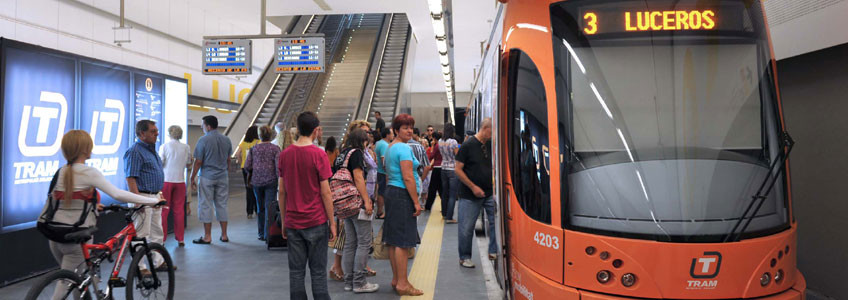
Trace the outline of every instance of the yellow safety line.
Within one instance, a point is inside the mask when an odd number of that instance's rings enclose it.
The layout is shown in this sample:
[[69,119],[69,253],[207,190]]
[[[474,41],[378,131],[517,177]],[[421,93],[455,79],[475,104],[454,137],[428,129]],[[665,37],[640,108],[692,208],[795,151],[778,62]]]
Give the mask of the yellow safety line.
[[415,297],[409,296],[405,296],[400,299],[413,299],[418,300],[433,299],[439,263],[440,254],[441,250],[444,224],[442,217],[438,212],[441,208],[439,199],[437,198],[432,206],[426,227],[422,239],[415,256],[411,271],[408,277],[411,284],[415,287],[423,291],[425,295]]

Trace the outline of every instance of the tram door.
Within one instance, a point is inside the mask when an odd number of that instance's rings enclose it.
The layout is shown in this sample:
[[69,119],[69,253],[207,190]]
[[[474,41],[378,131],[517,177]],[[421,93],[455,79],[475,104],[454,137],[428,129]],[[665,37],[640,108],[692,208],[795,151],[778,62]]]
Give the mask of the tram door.
[[[515,273],[517,263],[551,280],[562,283],[563,279],[563,232],[558,224],[552,225],[551,194],[551,162],[556,160],[550,152],[547,96],[544,83],[536,64],[529,54],[519,49],[512,49],[502,60],[502,65],[508,66],[501,71],[506,73],[506,89],[500,98],[500,107],[504,112],[499,134],[504,152],[501,169],[502,189],[505,204],[504,215],[506,236],[508,240],[510,269]],[[517,283],[521,278],[510,278]]]

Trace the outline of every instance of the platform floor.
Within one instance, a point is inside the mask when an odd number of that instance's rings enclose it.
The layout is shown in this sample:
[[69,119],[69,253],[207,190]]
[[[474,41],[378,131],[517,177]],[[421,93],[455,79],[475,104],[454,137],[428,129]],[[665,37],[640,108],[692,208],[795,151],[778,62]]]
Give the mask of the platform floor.
[[[217,224],[213,224],[213,243],[209,245],[194,245],[190,241],[202,235],[202,229],[196,217],[196,200],[192,200],[192,213],[188,218],[185,247],[180,248],[171,234],[165,244],[178,268],[176,272],[176,299],[290,299],[286,248],[267,250],[264,242],[257,240],[256,219],[247,219],[245,211],[245,190],[240,176],[236,177],[231,175],[231,196],[228,207],[229,217],[229,244],[218,241],[220,230]],[[431,220],[427,211],[417,218],[422,239],[416,259],[428,259],[414,266],[415,259],[409,261],[410,278],[420,282],[415,285],[425,291],[425,295],[414,299],[501,299],[497,284],[490,281],[487,288],[485,272],[492,273],[490,263],[481,261],[479,244],[485,248],[486,237],[477,237],[474,242],[473,262],[478,266],[472,269],[461,268],[458,264],[456,224],[436,224],[435,220],[441,223],[441,216],[436,216]],[[354,294],[343,290],[343,283],[328,279],[329,291],[334,299],[400,299],[391,288],[391,270],[388,260],[370,259],[368,265],[378,273],[376,277],[368,277],[369,281],[380,284],[380,290],[372,294]],[[35,277],[0,289],[0,299],[23,299],[30,286],[40,277]],[[428,250],[433,254],[425,258],[424,246],[437,246],[436,238],[442,239],[439,248]],[[429,233],[430,239],[425,238],[424,233],[429,221],[433,228]],[[375,234],[379,229],[383,220],[374,220]],[[334,254],[328,250],[328,268],[332,263]],[[116,298],[122,299],[123,290],[118,288]],[[434,257],[438,255],[438,267],[433,267]],[[307,289],[309,292],[309,277],[307,276]],[[438,208],[434,208],[434,213],[439,214]],[[104,275],[109,272],[104,266]],[[425,290],[425,286],[430,286],[430,291]]]

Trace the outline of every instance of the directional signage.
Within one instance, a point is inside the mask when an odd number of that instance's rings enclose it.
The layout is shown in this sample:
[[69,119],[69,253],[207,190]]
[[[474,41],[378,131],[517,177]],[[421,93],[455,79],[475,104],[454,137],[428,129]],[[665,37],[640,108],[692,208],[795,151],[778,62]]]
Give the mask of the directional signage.
[[325,41],[324,37],[292,37],[290,38],[279,38],[275,39],[275,60],[274,69],[275,73],[321,73],[325,72],[324,56]]
[[225,40],[222,39],[218,40],[203,40],[203,74],[212,75],[239,74],[251,74],[251,51],[252,41],[245,39],[233,39]]

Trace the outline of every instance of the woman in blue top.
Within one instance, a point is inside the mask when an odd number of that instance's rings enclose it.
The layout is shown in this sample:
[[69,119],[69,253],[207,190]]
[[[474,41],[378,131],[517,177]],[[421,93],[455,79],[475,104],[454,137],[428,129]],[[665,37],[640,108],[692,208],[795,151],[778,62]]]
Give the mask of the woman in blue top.
[[397,135],[388,148],[385,155],[385,170],[387,174],[387,188],[385,196],[385,220],[383,224],[383,241],[387,246],[393,273],[392,285],[400,296],[407,295],[415,296],[422,295],[422,291],[414,288],[408,280],[407,273],[408,249],[413,248],[420,243],[416,217],[421,213],[422,209],[419,203],[417,190],[419,179],[416,170],[420,163],[414,156],[411,148],[407,143],[413,136],[414,119],[408,114],[401,114],[392,119],[392,127]]

